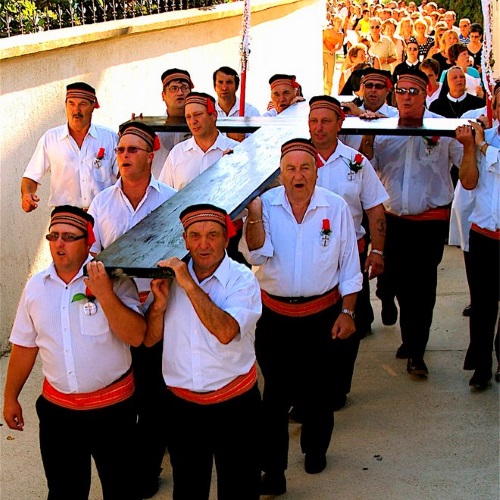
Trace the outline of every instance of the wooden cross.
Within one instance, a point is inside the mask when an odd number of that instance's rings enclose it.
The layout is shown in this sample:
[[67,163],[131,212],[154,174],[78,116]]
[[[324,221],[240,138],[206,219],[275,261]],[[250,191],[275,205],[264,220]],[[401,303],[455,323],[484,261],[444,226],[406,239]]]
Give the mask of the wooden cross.
[[[225,209],[233,219],[243,210],[252,199],[262,193],[278,175],[281,145],[288,140],[297,137],[309,137],[307,118],[309,107],[304,101],[289,108],[276,117],[222,118],[217,119],[217,127],[223,132],[255,132],[234,149],[233,153],[223,157],[95,257],[95,260],[102,261],[110,274],[116,276],[123,274],[133,277],[159,278],[171,276],[170,269],[157,267],[158,261],[171,257],[185,258],[187,253],[182,235],[182,227],[178,215],[191,204],[210,203]],[[467,120],[451,119],[425,119],[422,128],[398,128],[397,117],[366,121],[358,118],[346,118],[340,133],[359,135],[367,134],[386,135],[454,136],[456,127],[467,124]],[[145,117],[141,120],[157,131],[189,131],[184,121],[175,121],[161,117]]]

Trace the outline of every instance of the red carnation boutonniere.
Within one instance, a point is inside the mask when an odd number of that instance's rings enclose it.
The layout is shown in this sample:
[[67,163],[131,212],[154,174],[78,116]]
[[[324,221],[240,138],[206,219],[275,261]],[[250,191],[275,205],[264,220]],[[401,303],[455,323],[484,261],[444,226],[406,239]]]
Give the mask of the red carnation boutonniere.
[[353,160],[349,160],[349,163],[348,163],[350,170],[348,174],[348,178],[350,181],[354,180],[355,174],[363,168],[363,164],[362,163],[364,158],[362,154],[361,153],[357,153],[354,158]]
[[423,136],[422,138],[426,147],[426,150],[429,155],[433,150],[439,143],[439,136],[427,137],[429,136]]
[[76,302],[82,300],[87,300],[87,302],[83,305],[84,309],[84,314],[89,316],[94,315],[97,311],[97,306],[95,303],[96,297],[92,293],[88,287],[85,288],[85,294],[82,293],[78,293],[74,295],[71,302]]
[[329,242],[330,236],[332,232],[329,219],[323,219],[322,222],[322,228],[320,232],[322,244],[322,246],[326,246]]
[[96,168],[100,168],[101,166],[101,161],[104,159],[105,155],[105,148],[101,147],[98,151],[94,160],[94,165]]

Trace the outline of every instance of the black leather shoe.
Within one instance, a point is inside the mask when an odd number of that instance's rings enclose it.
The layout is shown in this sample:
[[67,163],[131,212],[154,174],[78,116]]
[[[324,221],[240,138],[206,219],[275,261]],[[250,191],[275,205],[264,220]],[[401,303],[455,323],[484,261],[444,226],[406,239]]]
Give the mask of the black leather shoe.
[[339,394],[334,397],[333,402],[333,411],[337,411],[345,407],[347,398],[347,394]]
[[279,473],[264,473],[261,479],[260,491],[260,495],[273,495],[277,496],[286,493],[286,480],[284,472]]
[[299,423],[299,424],[303,423],[303,415],[300,407],[294,406],[290,409],[288,416],[289,418],[289,422],[294,423]]
[[326,457],[324,454],[320,454],[306,453],[305,456],[305,461],[304,465],[306,473],[311,474],[316,474],[322,472],[326,467]]
[[407,367],[407,372],[412,375],[423,377],[429,374],[427,367],[423,359],[416,359],[408,358]]
[[396,353],[396,357],[400,359],[405,359],[409,358],[409,351],[403,342],[397,350]]
[[382,302],[381,317],[383,325],[390,326],[396,324],[398,316],[398,310],[394,301],[394,299],[383,299]]
[[491,371],[487,371],[476,369],[472,377],[469,382],[470,386],[477,390],[483,390],[487,388],[491,379],[492,375]]
[[148,499],[153,497],[159,490],[159,477],[154,477],[147,480],[142,480],[139,486],[139,499]]
[[472,308],[470,304],[464,308],[462,313],[464,317],[470,317],[471,315]]

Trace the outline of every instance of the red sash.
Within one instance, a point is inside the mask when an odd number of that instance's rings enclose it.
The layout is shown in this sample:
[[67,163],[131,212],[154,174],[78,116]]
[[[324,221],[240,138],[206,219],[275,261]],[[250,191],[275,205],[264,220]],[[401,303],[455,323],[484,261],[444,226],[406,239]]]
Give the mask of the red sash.
[[117,381],[106,387],[89,393],[67,394],[60,392],[52,386],[45,377],[43,384],[42,394],[47,400],[59,406],[74,410],[89,410],[107,407],[125,400],[133,395],[135,387],[132,370]]
[[450,219],[450,209],[448,208],[439,207],[437,208],[430,209],[420,214],[414,215],[397,215],[389,212],[389,215],[391,215],[409,220],[420,221],[432,220],[447,221]]
[[479,227],[476,223],[472,223],[471,229],[480,234],[489,238],[496,240],[500,240],[500,229],[497,229],[494,231]]
[[182,388],[168,386],[168,389],[177,396],[185,400],[195,403],[205,405],[220,403],[241,395],[251,389],[257,381],[257,374],[256,365],[254,364],[248,373],[237,377],[232,381],[220,389],[203,393],[196,392]]
[[337,303],[340,297],[337,285],[335,288],[324,294],[319,296],[309,298],[307,297],[298,299],[290,298],[282,298],[274,297],[261,290],[262,301],[264,305],[274,312],[285,316],[298,317],[303,317],[318,313]]

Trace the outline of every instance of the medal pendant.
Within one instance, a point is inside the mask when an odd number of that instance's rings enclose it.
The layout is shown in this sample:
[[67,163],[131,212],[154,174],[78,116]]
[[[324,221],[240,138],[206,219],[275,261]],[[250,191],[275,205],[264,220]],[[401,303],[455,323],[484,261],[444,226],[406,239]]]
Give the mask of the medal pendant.
[[97,307],[95,303],[90,301],[83,305],[84,309],[84,314],[90,316],[94,315],[97,311]]

